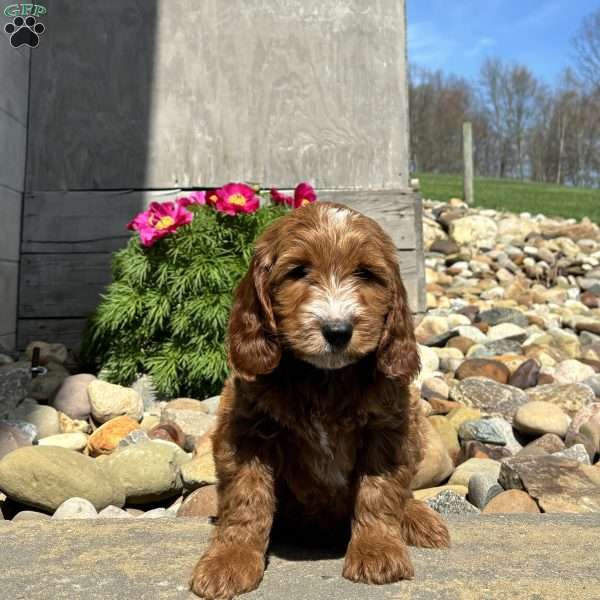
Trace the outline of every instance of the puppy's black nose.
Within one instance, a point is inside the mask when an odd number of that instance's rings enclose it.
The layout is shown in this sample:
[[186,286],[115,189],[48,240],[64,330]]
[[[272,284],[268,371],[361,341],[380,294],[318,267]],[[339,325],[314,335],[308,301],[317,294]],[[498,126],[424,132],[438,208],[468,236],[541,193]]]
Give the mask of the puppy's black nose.
[[347,344],[352,336],[353,330],[353,325],[347,321],[334,320],[336,321],[327,321],[322,326],[322,333],[325,339],[333,346],[337,348],[341,348]]

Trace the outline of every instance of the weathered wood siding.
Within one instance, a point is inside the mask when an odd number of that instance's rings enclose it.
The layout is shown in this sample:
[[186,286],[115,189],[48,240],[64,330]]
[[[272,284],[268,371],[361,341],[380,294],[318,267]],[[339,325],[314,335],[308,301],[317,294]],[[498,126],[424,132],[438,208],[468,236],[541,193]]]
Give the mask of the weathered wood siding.
[[[182,188],[214,187],[230,181],[256,181],[267,187],[291,188],[304,179],[318,189],[321,198],[344,202],[379,220],[395,241],[414,310],[423,310],[420,200],[408,190],[408,126],[404,2],[400,0],[331,0],[261,0],[253,3],[245,0],[104,0],[98,3],[47,0],[46,31],[39,48],[32,52],[27,181],[22,236],[23,267],[20,280],[19,345],[24,345],[35,336],[75,342],[85,317],[94,309],[109,278],[110,255],[129,238],[124,225],[153,199],[164,200],[176,196]],[[77,44],[67,43],[76,32]]]
[[152,189],[219,185],[228,181],[258,181],[287,188],[308,179],[318,188],[400,188],[408,186],[408,154],[404,3],[400,0],[207,0],[103,0],[99,2],[48,0],[47,31],[38,51],[32,53],[32,86],[29,189]]
[[[142,210],[151,202],[172,199],[182,194],[182,190],[163,190],[158,192],[121,191],[101,192],[49,192],[26,195],[23,224],[21,296],[20,307],[20,343],[24,344],[36,330],[72,343],[83,329],[85,317],[93,311],[100,299],[100,295],[110,281],[110,261],[112,252],[124,246],[130,235],[124,226],[138,211]],[[319,191],[320,200],[343,203],[375,218],[390,235],[398,249],[402,275],[409,294],[411,305],[416,311],[422,302],[421,260],[415,250],[420,233],[420,206],[410,192],[392,191],[378,192],[334,191]],[[98,229],[98,221],[106,223]],[[65,328],[65,316],[70,320]]]
[[24,186],[26,149],[27,113],[29,70],[29,52],[22,48],[16,49],[9,44],[7,37],[3,31],[0,46],[0,344],[10,348],[15,347],[17,324],[17,308],[22,199]]

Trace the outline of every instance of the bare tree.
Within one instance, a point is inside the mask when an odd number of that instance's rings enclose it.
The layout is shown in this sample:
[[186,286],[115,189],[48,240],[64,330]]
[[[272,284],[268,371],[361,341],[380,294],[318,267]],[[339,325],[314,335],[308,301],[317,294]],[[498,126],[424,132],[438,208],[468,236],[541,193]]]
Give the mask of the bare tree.
[[413,170],[418,171],[451,172],[460,172],[462,163],[462,151],[461,138],[462,124],[469,110],[472,96],[471,86],[463,79],[445,76],[439,71],[432,71],[415,67],[410,69],[409,86],[409,95],[411,142],[411,161]]
[[592,86],[596,88],[600,88],[600,8],[599,8],[584,18],[577,33],[572,42],[575,51],[577,68],[584,80]]

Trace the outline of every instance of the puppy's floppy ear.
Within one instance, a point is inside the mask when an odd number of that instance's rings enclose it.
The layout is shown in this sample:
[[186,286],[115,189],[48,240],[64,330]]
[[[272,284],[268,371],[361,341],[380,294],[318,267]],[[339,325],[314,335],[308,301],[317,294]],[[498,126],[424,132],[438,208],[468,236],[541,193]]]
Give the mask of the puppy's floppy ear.
[[281,358],[281,349],[277,340],[276,327],[267,284],[270,266],[264,249],[257,248],[250,264],[248,271],[236,288],[228,327],[228,361],[235,374],[249,381],[254,381],[259,374],[267,374],[276,368]]
[[408,302],[406,291],[400,276],[398,265],[394,264],[392,283],[392,305],[387,315],[382,336],[376,352],[377,369],[388,377],[399,380],[404,385],[410,384],[421,368],[421,364],[415,337],[412,315]]

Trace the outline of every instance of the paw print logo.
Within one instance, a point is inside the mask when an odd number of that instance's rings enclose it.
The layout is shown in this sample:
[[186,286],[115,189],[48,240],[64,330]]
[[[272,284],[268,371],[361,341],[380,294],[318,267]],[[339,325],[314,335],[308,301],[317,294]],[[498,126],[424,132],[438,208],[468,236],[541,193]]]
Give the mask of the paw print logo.
[[29,16],[25,19],[19,16],[14,18],[12,23],[6,24],[4,30],[10,36],[10,42],[13,47],[17,48],[23,45],[27,45],[33,48],[37,47],[39,43],[39,36],[45,32],[45,26],[41,23],[37,21],[35,17]]

